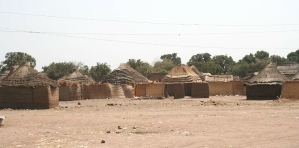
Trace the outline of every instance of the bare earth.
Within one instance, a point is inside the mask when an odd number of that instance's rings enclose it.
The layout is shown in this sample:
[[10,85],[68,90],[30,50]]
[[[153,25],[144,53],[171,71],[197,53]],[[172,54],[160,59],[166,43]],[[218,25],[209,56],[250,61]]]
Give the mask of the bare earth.
[[273,101],[251,101],[245,100],[245,96],[217,96],[204,99],[192,99],[188,98],[182,99],[145,100],[133,99],[114,99],[86,100],[80,101],[81,105],[78,105],[78,101],[68,102],[60,102],[60,108],[44,110],[12,110],[10,109],[0,110],[0,115],[6,116],[5,123],[0,129],[0,148],[14,147],[25,148],[40,147],[64,147],[87,148],[99,147],[116,148],[125,147],[130,148],[135,147],[158,148],[206,147],[207,148],[221,147],[225,148],[234,147],[260,147],[279,148],[284,147],[289,148],[294,147],[299,147],[299,102],[287,100]]

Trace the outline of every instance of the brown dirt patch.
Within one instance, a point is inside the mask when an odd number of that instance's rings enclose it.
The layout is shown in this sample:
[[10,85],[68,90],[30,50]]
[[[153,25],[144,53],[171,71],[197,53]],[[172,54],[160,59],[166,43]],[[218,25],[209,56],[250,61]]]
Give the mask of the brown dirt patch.
[[140,99],[114,99],[86,100],[80,101],[81,105],[78,105],[78,101],[60,102],[60,108],[44,110],[12,110],[10,109],[0,110],[0,115],[6,116],[5,125],[0,127],[0,148],[15,147],[78,147],[82,148],[93,147],[108,147],[112,148],[121,147],[159,147],[163,148],[186,147],[297,147],[299,144],[299,130],[298,126],[299,118],[299,114],[298,101],[273,101],[245,100],[246,96],[216,96],[204,99],[193,99],[189,98],[179,99],[175,99],[171,98],[159,100],[149,99],[144,100]]

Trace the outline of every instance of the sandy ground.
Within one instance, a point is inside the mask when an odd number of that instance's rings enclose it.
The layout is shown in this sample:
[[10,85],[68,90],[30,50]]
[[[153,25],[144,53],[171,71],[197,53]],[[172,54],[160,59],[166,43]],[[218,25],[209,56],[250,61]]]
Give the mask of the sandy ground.
[[299,102],[286,100],[276,101],[251,101],[245,100],[245,96],[218,96],[205,99],[192,99],[188,98],[182,99],[145,100],[135,99],[118,99],[84,100],[80,101],[81,105],[78,105],[78,101],[68,102],[60,102],[60,107],[54,109],[42,110],[14,110],[8,109],[0,110],[0,115],[6,116],[5,123],[0,129],[0,148],[14,147],[25,148],[40,147],[58,147],[91,148],[96,147],[111,148],[128,147],[161,148],[204,147],[208,148],[221,147],[225,148],[236,147],[264,147],[279,148],[284,147],[289,148],[294,147],[299,147]]

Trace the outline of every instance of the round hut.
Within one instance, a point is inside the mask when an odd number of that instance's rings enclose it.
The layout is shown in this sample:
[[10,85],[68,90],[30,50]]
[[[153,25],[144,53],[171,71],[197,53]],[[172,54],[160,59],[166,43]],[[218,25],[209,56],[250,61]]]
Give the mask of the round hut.
[[[182,64],[175,67],[163,78],[162,82],[167,83],[166,85],[165,83],[165,92],[166,96],[174,96],[175,99],[182,98],[183,98],[186,96],[193,96],[192,89],[192,83],[201,82],[203,82],[202,81],[198,74],[195,73],[189,66]],[[207,83],[206,86],[208,86]]]
[[119,67],[111,72],[103,81],[105,83],[119,83],[123,84],[132,83],[149,83],[149,80],[141,74],[129,66],[129,64],[125,63],[121,63]]
[[45,109],[50,108],[57,107],[59,103],[57,82],[48,78],[45,74],[37,72],[37,71],[30,67],[30,62],[26,62],[13,71],[10,72],[2,81],[0,89],[1,89],[0,94],[0,108],[20,108],[41,109]]
[[260,100],[267,100],[271,99],[271,100],[280,98],[282,89],[282,83],[290,79],[280,73],[276,67],[276,65],[271,63],[272,64],[267,65],[264,69],[255,76],[254,76],[250,79],[246,81],[245,86],[246,84],[246,93],[247,99]]
[[67,74],[58,80],[59,88],[59,100],[62,101],[68,101],[79,100],[83,99],[83,84],[90,84],[94,83],[94,80],[92,78],[82,74],[82,73],[75,68],[71,74]]

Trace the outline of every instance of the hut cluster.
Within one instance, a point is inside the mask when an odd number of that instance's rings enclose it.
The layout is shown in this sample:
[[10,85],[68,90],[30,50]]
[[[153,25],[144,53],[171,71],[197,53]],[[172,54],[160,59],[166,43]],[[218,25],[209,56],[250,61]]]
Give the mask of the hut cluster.
[[75,68],[72,74],[67,74],[57,81],[49,79],[46,75],[31,68],[28,62],[18,66],[13,66],[10,70],[3,73],[0,77],[0,108],[20,108],[43,109],[57,107],[60,101],[70,101],[88,99],[126,98],[143,97],[148,97],[163,98],[172,97],[175,99],[183,98],[186,96],[193,98],[209,98],[209,96],[222,95],[246,95],[247,99],[277,99],[281,97],[295,99],[299,99],[299,81],[298,66],[285,65],[291,68],[282,67],[278,67],[274,64],[270,64],[257,74],[250,75],[244,79],[237,78],[230,75],[213,75],[202,73],[195,66],[180,65],[176,66],[168,73],[155,73],[149,74],[147,78],[142,75],[132,68],[127,64],[121,64],[118,68],[114,70],[100,83],[96,82],[91,78],[82,74]]

